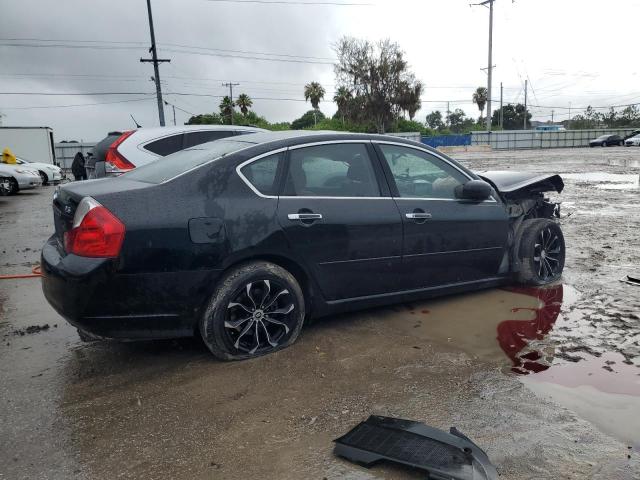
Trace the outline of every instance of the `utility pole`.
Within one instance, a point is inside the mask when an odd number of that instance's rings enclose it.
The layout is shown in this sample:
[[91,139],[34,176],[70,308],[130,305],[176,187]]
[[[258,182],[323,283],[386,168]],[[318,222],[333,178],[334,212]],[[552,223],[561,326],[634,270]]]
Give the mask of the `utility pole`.
[[503,84],[501,81],[500,86],[500,116],[499,114],[500,122],[500,128],[503,129],[503,119],[504,121],[503,114]]
[[238,86],[239,84],[240,83],[235,83],[229,82],[227,83],[222,83],[222,86],[229,87],[230,92],[229,96],[231,101],[231,107],[232,111],[231,116],[231,120],[230,122],[232,126],[234,124],[233,113],[233,86]]
[[172,107],[173,111],[173,123],[175,127],[176,125],[176,119],[175,106],[172,104],[170,104],[166,101],[164,101],[165,106],[166,105],[170,105]]
[[160,80],[158,64],[165,62],[170,62],[170,59],[158,59],[156,46],[154,29],[151,6],[150,0],[147,0],[148,16],[150,29],[151,45],[149,51],[152,55],[152,59],[145,59],[141,58],[139,62],[152,62],[154,66],[154,77],[156,89],[157,103],[158,106],[159,120],[161,126],[165,126],[165,121],[163,104]]
[[551,122],[553,125],[554,121],[554,111],[552,108],[551,113]]
[[525,79],[524,98],[524,130],[528,129],[527,128],[527,99],[528,85],[528,81],[529,80]]
[[569,102],[569,106],[568,113],[569,111],[568,119],[567,130],[570,130],[571,126],[571,102]]
[[489,36],[488,59],[488,96],[487,105],[488,111],[486,125],[487,123],[487,131],[491,133],[492,121],[491,115],[492,111],[492,72],[493,68],[492,57],[492,48],[493,26],[493,6],[494,0],[488,0],[483,4],[489,3],[489,8],[490,12],[489,19]]

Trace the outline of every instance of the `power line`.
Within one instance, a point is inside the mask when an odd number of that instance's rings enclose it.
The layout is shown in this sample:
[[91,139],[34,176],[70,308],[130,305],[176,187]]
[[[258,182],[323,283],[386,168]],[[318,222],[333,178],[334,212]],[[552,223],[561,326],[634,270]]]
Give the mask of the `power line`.
[[221,3],[237,3],[260,4],[273,4],[296,5],[328,6],[373,6],[376,4],[368,3],[348,3],[327,1],[323,2],[317,1],[312,1],[308,2],[291,0],[206,0],[210,2]]
[[[58,42],[56,43],[0,43],[0,46],[6,46],[44,48],[73,48],[109,50],[115,50],[122,49],[133,50],[145,48],[144,43],[135,41],[128,42],[120,41],[94,40],[74,40],[34,38],[14,39],[4,39],[0,38],[0,42],[8,41],[13,42]],[[171,48],[201,50],[216,52],[222,52],[232,54],[261,55],[302,59],[338,61],[334,58],[313,56],[297,55],[287,53],[265,52],[246,50],[238,50],[217,48],[159,42],[158,47],[164,49]],[[84,45],[73,45],[77,43],[81,43]],[[99,45],[103,43],[108,45]]]
[[59,108],[80,107],[87,106],[91,106],[113,104],[135,102],[150,100],[154,99],[151,97],[145,97],[147,98],[130,99],[113,101],[103,102],[86,103],[78,104],[55,105],[39,106],[17,107],[3,107],[3,110],[21,110],[38,109]]

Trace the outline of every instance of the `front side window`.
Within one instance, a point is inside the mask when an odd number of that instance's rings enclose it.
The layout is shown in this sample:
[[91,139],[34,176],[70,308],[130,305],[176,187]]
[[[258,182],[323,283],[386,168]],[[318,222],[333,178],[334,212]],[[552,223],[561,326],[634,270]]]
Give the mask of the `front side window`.
[[350,197],[380,197],[380,191],[372,164],[365,145],[361,144],[343,143],[300,148],[291,150],[288,173],[286,177],[284,194],[288,196]]
[[278,167],[284,156],[283,152],[264,157],[249,164],[241,168],[241,173],[254,188],[264,195],[277,195],[277,187],[276,183]]
[[181,150],[183,149],[183,134],[182,133],[175,135],[173,135],[156,140],[145,145],[144,148],[149,151],[158,155],[162,156],[166,156]]
[[466,182],[469,179],[456,169],[440,159],[424,151],[401,146],[380,144],[380,147],[397,186],[400,197],[415,198],[456,199],[454,188]]

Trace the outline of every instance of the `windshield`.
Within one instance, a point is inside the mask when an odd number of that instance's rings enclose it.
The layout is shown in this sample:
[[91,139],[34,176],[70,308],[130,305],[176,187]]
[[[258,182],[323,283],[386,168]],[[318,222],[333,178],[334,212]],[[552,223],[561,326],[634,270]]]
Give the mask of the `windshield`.
[[187,171],[213,160],[237,151],[255,145],[251,143],[230,140],[218,140],[189,149],[180,151],[143,166],[123,175],[127,179],[150,183],[161,183],[171,179]]

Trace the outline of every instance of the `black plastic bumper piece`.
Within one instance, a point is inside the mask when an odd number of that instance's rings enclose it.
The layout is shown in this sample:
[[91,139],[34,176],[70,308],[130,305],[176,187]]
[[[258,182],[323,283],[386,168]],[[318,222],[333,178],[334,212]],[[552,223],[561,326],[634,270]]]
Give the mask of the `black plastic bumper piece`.
[[486,453],[468,438],[454,428],[450,428],[450,433],[430,427],[418,422],[387,417],[371,416],[366,421],[359,424],[345,435],[335,440],[334,453],[355,463],[368,467],[383,461],[393,462],[428,472],[429,479],[446,480],[496,480],[498,476],[496,469],[491,463]]

